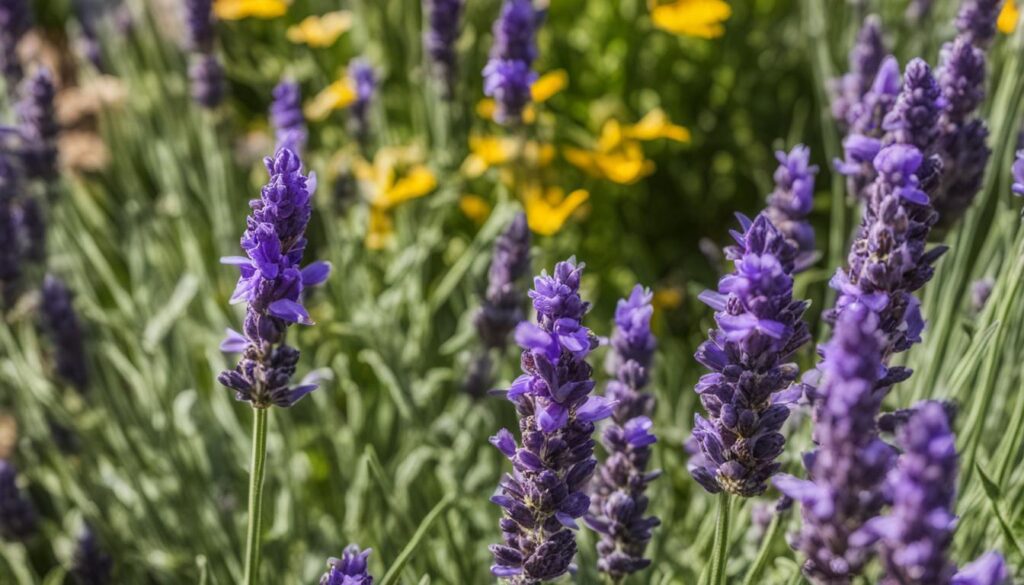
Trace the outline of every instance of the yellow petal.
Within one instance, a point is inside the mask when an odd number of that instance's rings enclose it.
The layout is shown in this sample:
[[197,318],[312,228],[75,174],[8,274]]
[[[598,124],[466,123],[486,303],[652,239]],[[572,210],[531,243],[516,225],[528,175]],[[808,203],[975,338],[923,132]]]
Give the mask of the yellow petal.
[[321,120],[327,117],[331,111],[347,107],[355,101],[356,93],[349,79],[340,79],[330,85],[314,97],[305,107],[305,113],[308,118],[315,121]]
[[524,144],[523,157],[531,166],[539,168],[546,168],[553,160],[556,153],[554,145],[550,143],[534,141],[529,141]]
[[595,154],[595,163],[603,177],[616,183],[626,185],[632,184],[654,171],[654,162],[645,159],[639,143],[631,142],[612,152]]
[[687,142],[691,139],[688,129],[671,123],[662,109],[657,108],[647,113],[637,124],[625,128],[624,134],[630,138],[647,141],[665,138],[682,142]]
[[426,166],[418,165],[409,170],[405,176],[395,181],[393,187],[382,194],[378,201],[374,202],[375,206],[385,209],[389,209],[409,200],[425,196],[436,188],[437,182],[433,173]]
[[567,87],[569,78],[567,73],[564,69],[559,69],[540,76],[532,85],[531,90],[532,100],[537,103],[543,103]]
[[683,298],[683,294],[681,289],[676,287],[662,288],[655,290],[652,299],[652,304],[655,310],[669,310],[677,308],[682,304]]
[[471,194],[466,194],[461,197],[459,201],[460,210],[470,219],[478,225],[482,225],[490,214],[492,209],[490,204],[483,198],[479,196]]
[[608,119],[603,126],[598,141],[597,150],[606,152],[614,149],[622,143],[623,139],[623,129],[620,123],[615,119]]
[[219,20],[238,20],[251,17],[263,19],[273,19],[284,15],[287,10],[287,4],[281,0],[216,0],[213,7],[214,13]]
[[586,150],[573,147],[564,147],[562,155],[569,163],[592,176],[601,177],[601,172],[598,168],[595,161],[594,153]]
[[1000,31],[1006,34],[1012,34],[1016,29],[1017,24],[1020,18],[1019,10],[1015,0],[1006,0],[998,17],[997,26]]
[[368,229],[365,239],[365,243],[366,247],[372,250],[379,250],[385,248],[390,242],[393,237],[394,231],[393,221],[386,211],[371,207],[370,212]]
[[709,39],[721,36],[724,32],[723,22],[731,16],[731,7],[722,0],[676,0],[672,3],[655,6],[650,13],[654,26],[663,30],[677,34]]
[[589,193],[582,189],[574,191],[565,197],[561,188],[551,187],[542,196],[540,186],[527,188],[523,194],[523,201],[529,227],[533,231],[541,235],[549,236],[558,232],[564,225],[566,221],[589,197]]
[[509,140],[501,137],[472,135],[469,140],[470,153],[465,160],[462,166],[462,173],[471,178],[479,177],[490,168],[505,164],[510,161],[514,150]]
[[288,28],[286,35],[289,41],[299,44],[306,44],[313,47],[328,47],[334,44],[340,36],[352,27],[352,14],[347,11],[335,11],[319,16],[310,16],[304,19],[298,24]]
[[477,104],[475,110],[479,117],[488,120],[493,120],[497,108],[495,100],[491,98],[482,98]]

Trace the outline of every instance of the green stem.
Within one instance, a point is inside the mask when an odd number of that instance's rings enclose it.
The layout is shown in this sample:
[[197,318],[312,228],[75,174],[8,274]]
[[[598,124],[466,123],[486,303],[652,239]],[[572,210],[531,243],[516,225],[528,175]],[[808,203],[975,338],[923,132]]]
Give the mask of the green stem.
[[743,581],[743,585],[755,585],[760,582],[759,579],[768,563],[773,544],[777,537],[783,531],[783,525],[781,513],[777,512],[773,517],[769,527],[764,536],[761,545],[758,555]]
[[257,578],[260,555],[261,522],[262,516],[264,471],[266,455],[268,408],[254,408],[254,413],[248,508],[248,525],[246,543],[246,554],[244,580],[245,585],[253,585],[257,582]]
[[718,516],[713,551],[710,585],[726,585],[726,568],[729,545],[729,535],[731,499],[728,492],[723,491],[719,496]]

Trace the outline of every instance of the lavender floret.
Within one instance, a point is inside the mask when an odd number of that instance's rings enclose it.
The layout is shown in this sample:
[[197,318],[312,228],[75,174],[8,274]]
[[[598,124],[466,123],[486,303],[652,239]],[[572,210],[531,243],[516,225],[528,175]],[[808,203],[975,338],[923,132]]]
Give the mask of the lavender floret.
[[653,313],[651,292],[637,284],[628,298],[619,301],[615,315],[615,328],[611,342],[613,351],[609,355],[608,370],[616,376],[607,386],[606,396],[615,403],[611,423],[602,433],[602,442],[609,456],[599,468],[591,486],[591,505],[585,523],[600,534],[598,568],[617,581],[650,565],[651,561],[643,556],[654,529],[661,521],[653,516],[646,516],[649,500],[645,493],[648,484],[660,475],[660,470],[647,471],[656,437],[651,430],[655,399],[653,395],[643,390],[649,380],[649,369],[657,343],[650,329],[650,321]]
[[888,54],[885,48],[882,36],[881,21],[877,15],[869,15],[865,20],[858,34],[856,42],[850,52],[849,59],[850,72],[831,82],[833,118],[842,125],[851,125],[851,111],[854,105],[860,102],[875,80],[882,62]]
[[24,171],[29,178],[51,181],[57,177],[57,161],[58,157],[57,140],[59,129],[54,110],[54,101],[56,90],[52,77],[48,69],[40,68],[24,84],[21,99],[16,106],[19,122],[18,128],[21,141],[21,154]]
[[495,118],[501,124],[516,124],[520,122],[523,109],[531,101],[531,86],[538,76],[532,69],[533,61],[537,58],[536,29],[540,23],[531,0],[504,0],[499,18],[494,22],[494,40],[489,59],[483,71],[484,79],[484,94],[495,99],[497,106]]
[[1011,188],[1012,191],[1015,195],[1024,197],[1024,150],[1018,150],[1016,153],[1016,157],[1011,169],[1012,171],[1013,182]]
[[993,552],[987,552],[977,559],[960,570],[952,579],[951,585],[1010,585],[1010,573],[1004,559],[1000,554]]
[[888,142],[913,145],[923,152],[929,152],[938,137],[938,121],[943,108],[946,104],[943,94],[928,64],[921,59],[915,58],[908,63],[904,71],[902,88],[894,105],[884,118],[882,127],[888,134]]
[[203,107],[209,109],[214,109],[223,101],[225,94],[225,81],[223,67],[215,55],[211,54],[195,54],[189,69],[190,86],[192,98]]
[[73,304],[71,292],[61,279],[52,275],[46,275],[42,288],[42,318],[43,326],[54,347],[54,370],[58,377],[81,393],[88,389],[88,373],[82,328]]
[[726,249],[726,256],[735,263],[735,271],[719,280],[719,291],[705,291],[699,298],[715,310],[716,328],[695,354],[697,361],[713,372],[702,377],[695,388],[710,418],[695,415],[694,435],[706,460],[706,466],[693,468],[691,472],[699,483],[710,492],[726,491],[746,498],[765,492],[768,480],[780,467],[776,459],[783,449],[785,438],[779,431],[789,414],[789,406],[801,394],[797,386],[791,386],[798,374],[797,365],[786,361],[811,338],[802,317],[808,303],[793,299],[793,275],[797,250],[763,213],[752,222],[741,215],[742,233],[732,233],[738,244]]
[[308,134],[302,109],[301,90],[298,82],[286,80],[279,83],[273,90],[273,101],[270,107],[270,116],[275,132],[276,144],[275,151],[285,148],[301,156],[306,144]]
[[516,405],[521,436],[520,445],[507,429],[502,429],[490,440],[513,464],[513,472],[502,477],[499,493],[490,500],[503,508],[501,527],[504,543],[490,546],[494,559],[492,574],[514,585],[535,585],[566,574],[577,549],[573,531],[591,504],[585,490],[597,463],[593,455],[595,422],[611,415],[613,404],[601,397],[591,395],[594,385],[586,357],[597,345],[597,338],[580,322],[590,306],[579,297],[579,286],[583,266],[572,259],[557,264],[552,275],[543,274],[535,279],[530,295],[538,315],[538,324],[523,322],[516,329],[516,342],[523,348],[522,361],[523,375],[515,380],[506,397]]
[[375,69],[364,59],[359,58],[353,60],[349,66],[349,74],[355,87],[356,99],[350,107],[350,120],[354,135],[364,145],[369,136],[369,114],[372,103],[377,90],[377,79]]
[[451,99],[454,95],[457,73],[457,54],[455,45],[459,35],[460,21],[464,7],[464,0],[423,0],[427,24],[427,28],[424,34],[424,45],[444,98]]
[[360,550],[355,544],[347,546],[340,559],[331,557],[328,561],[329,570],[321,577],[319,585],[373,585],[374,578],[369,575],[367,559],[371,553],[371,549]]
[[798,256],[795,262],[795,272],[800,272],[812,265],[816,258],[814,229],[807,219],[813,207],[814,185],[818,167],[810,164],[810,149],[803,145],[797,145],[788,153],[781,151],[776,152],[776,158],[780,164],[774,174],[775,190],[769,195],[767,213],[770,220],[798,250]]
[[243,353],[243,357],[235,369],[222,372],[217,380],[236,392],[237,400],[250,402],[254,408],[267,408],[273,405],[289,407],[316,388],[315,384],[289,386],[299,358],[299,351],[285,343],[286,328],[293,323],[313,324],[301,302],[303,289],[325,282],[330,270],[329,263],[318,261],[299,268],[307,242],[304,233],[311,215],[311,198],[316,186],[315,175],[303,176],[301,160],[290,150],[282,149],[272,158],[265,158],[265,164],[271,179],[262,189],[260,198],[249,201],[252,212],[247,219],[247,227],[240,244],[248,257],[222,257],[222,263],[237,266],[241,274],[231,301],[248,303],[243,333],[230,330],[220,348],[226,351]]
[[17,472],[14,466],[6,460],[0,458],[0,538],[12,541],[25,541],[36,533],[38,526],[38,519],[36,510],[32,502],[28,497],[17,485]]
[[113,566],[113,559],[102,550],[95,532],[87,525],[78,537],[75,550],[72,559],[70,574],[77,585],[108,585],[111,581],[111,573]]
[[978,47],[985,48],[995,36],[997,20],[1004,0],[963,0],[960,10],[956,18],[956,26],[961,35]]
[[970,291],[970,302],[971,310],[975,313],[980,313],[984,308],[992,294],[995,282],[991,277],[986,277],[975,281],[971,284]]
[[185,10],[186,29],[188,34],[188,46],[191,51],[202,53],[212,53],[215,37],[215,22],[212,10],[213,0],[184,0]]
[[901,80],[898,62],[890,55],[883,62],[871,87],[864,95],[862,100],[852,105],[850,111],[849,135],[843,140],[844,160],[835,161],[835,170],[848,177],[848,190],[860,199],[867,198],[866,190],[874,177],[872,162],[882,146],[885,135],[884,122],[886,116],[895,103],[900,93]]
[[7,155],[0,154],[0,291],[5,306],[10,306],[15,301],[22,274],[22,248],[19,235],[21,231],[18,210],[15,203],[18,185],[16,172]]
[[3,74],[8,93],[13,95],[15,89],[21,81],[23,73],[22,68],[17,56],[17,49],[21,39],[29,29],[31,24],[31,10],[26,0],[0,0],[0,70]]

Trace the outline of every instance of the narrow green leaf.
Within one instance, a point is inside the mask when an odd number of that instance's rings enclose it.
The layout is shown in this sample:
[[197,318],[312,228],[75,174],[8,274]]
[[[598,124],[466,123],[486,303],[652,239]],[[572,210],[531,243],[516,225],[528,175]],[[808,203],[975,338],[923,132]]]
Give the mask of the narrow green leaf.
[[439,516],[451,505],[455,498],[455,494],[450,493],[436,505],[426,516],[410,540],[381,581],[379,585],[391,585],[397,582],[399,574],[415,551],[425,538],[430,529]]

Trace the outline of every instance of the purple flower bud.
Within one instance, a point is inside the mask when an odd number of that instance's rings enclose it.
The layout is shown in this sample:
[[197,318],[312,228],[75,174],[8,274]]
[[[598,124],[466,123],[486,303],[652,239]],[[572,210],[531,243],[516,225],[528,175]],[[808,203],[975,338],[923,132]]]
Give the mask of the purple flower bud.
[[951,585],[1009,585],[1010,581],[1009,570],[1002,556],[994,552],[988,552],[963,568],[952,578]]
[[111,573],[113,566],[113,559],[102,550],[95,532],[87,525],[78,537],[72,559],[72,565],[70,573],[77,585],[107,585],[111,582]]
[[0,538],[9,540],[22,541],[26,540],[35,534],[38,528],[38,520],[36,510],[31,500],[22,491],[16,483],[17,473],[13,465],[4,459],[0,459]]
[[938,121],[941,112],[946,103],[941,90],[927,63],[921,59],[917,58],[909,62],[904,71],[902,88],[896,102],[883,120],[883,129],[890,133],[891,140],[896,143],[913,145],[923,152],[929,152],[938,135]]
[[0,70],[4,77],[6,86],[12,93],[21,81],[23,72],[17,56],[17,48],[21,39],[31,26],[31,10],[26,0],[0,0]]
[[1014,194],[1020,196],[1024,196],[1024,150],[1018,150],[1016,153],[1016,157],[1012,167],[1012,173],[1013,181],[1011,189]]
[[195,55],[189,68],[189,75],[192,98],[203,107],[209,109],[215,108],[223,101],[225,93],[225,82],[223,68],[216,56],[212,54],[199,53]]
[[369,118],[370,108],[377,90],[377,79],[375,70],[366,59],[356,58],[349,65],[349,75],[355,87],[356,99],[350,107],[350,122],[355,136],[361,143],[365,143],[369,136]]
[[992,292],[995,282],[991,277],[986,277],[973,282],[970,288],[971,310],[975,313],[980,313],[985,307]]
[[213,0],[185,0],[185,18],[188,37],[188,46],[190,50],[200,53],[212,53],[215,35],[215,21],[212,10]]
[[274,150],[287,149],[301,156],[306,144],[308,134],[302,110],[300,85],[294,81],[286,80],[279,83],[273,90],[273,101],[270,107],[270,118],[275,131],[276,145]]
[[56,91],[52,77],[48,69],[40,68],[23,85],[21,99],[16,106],[19,122],[18,130],[21,141],[21,156],[25,172],[29,178],[51,181],[58,176],[57,163],[58,158],[57,141],[59,129],[54,110],[54,99]]
[[57,376],[80,392],[85,392],[88,387],[88,372],[81,325],[73,306],[71,292],[62,280],[52,275],[47,275],[44,279],[42,290],[42,318],[44,329],[50,338],[54,348],[54,369]]
[[484,79],[484,94],[495,99],[497,106],[495,118],[501,124],[515,124],[520,122],[523,108],[531,101],[531,85],[538,77],[531,67],[537,55],[535,34],[540,22],[531,0],[504,0],[499,18],[494,23],[494,39],[489,60],[483,71]]
[[956,26],[959,32],[970,42],[979,47],[985,48],[995,36],[997,19],[1004,0],[963,0],[956,21]]
[[355,544],[347,546],[341,558],[330,558],[328,562],[329,570],[320,579],[319,585],[373,585],[373,577],[369,575],[367,559],[371,553],[371,549],[360,550]]
[[767,213],[770,220],[799,251],[795,266],[795,272],[799,272],[809,267],[816,258],[814,230],[807,218],[812,210],[815,180],[819,167],[809,164],[810,148],[799,144],[788,153],[781,151],[776,152],[776,158],[780,164],[774,174],[775,190],[769,195]]
[[451,99],[454,95],[454,88],[457,76],[457,54],[455,45],[459,35],[460,21],[464,7],[464,0],[424,0],[425,19],[428,25],[424,33],[424,45],[431,62],[432,69],[438,81],[444,98]]
[[7,155],[0,154],[0,295],[5,306],[10,306],[16,301],[22,273],[22,247],[20,238],[21,226],[18,209],[15,204],[18,188],[18,184],[16,172]]
[[883,60],[887,54],[882,37],[881,20],[875,15],[869,15],[864,22],[849,56],[850,72],[831,82],[833,117],[844,126],[851,123],[851,110],[855,104],[860,102],[876,77]]
[[793,274],[797,250],[762,212],[753,222],[741,216],[742,233],[732,233],[738,245],[726,249],[726,256],[735,263],[735,271],[720,279],[718,292],[707,291],[699,298],[714,309],[718,326],[696,352],[696,360],[713,372],[701,378],[695,388],[708,415],[708,420],[697,414],[693,433],[704,456],[704,468],[693,476],[706,487],[710,477],[715,479],[711,492],[722,490],[745,497],[758,495],[766,489],[768,480],[779,468],[776,458],[781,452],[785,440],[779,431],[789,412],[788,406],[799,394],[785,390],[797,379],[798,367],[786,361],[811,338],[802,317],[808,303],[793,299]]

